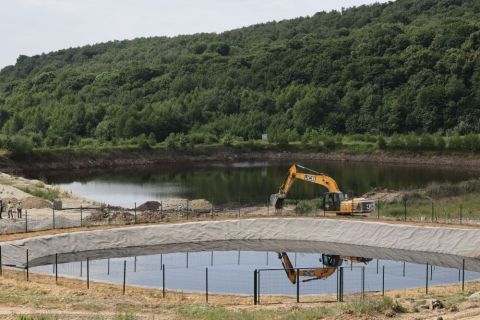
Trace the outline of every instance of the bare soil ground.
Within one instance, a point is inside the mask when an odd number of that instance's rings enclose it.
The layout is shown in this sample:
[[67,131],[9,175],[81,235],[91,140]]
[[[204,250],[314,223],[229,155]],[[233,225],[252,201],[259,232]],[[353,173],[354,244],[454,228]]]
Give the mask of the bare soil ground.
[[[164,299],[161,290],[140,288],[127,286],[125,296],[120,285],[91,282],[88,290],[84,281],[74,279],[60,278],[57,285],[53,276],[30,274],[30,282],[25,281],[25,273],[21,271],[4,270],[0,283],[0,319],[17,319],[19,314],[40,315],[47,315],[62,319],[89,319],[112,318],[120,314],[132,314],[137,319],[184,319],[185,315],[178,311],[182,308],[188,308],[192,306],[205,306],[205,296],[201,294],[174,292],[167,292]],[[285,319],[281,315],[294,314],[299,311],[315,310],[316,308],[341,309],[333,315],[324,319],[384,319],[394,317],[398,319],[436,319],[440,316],[444,319],[480,319],[480,302],[470,302],[464,298],[469,294],[480,290],[480,282],[469,282],[467,286],[467,293],[462,294],[459,286],[441,286],[432,288],[430,295],[425,295],[424,289],[409,289],[386,292],[388,296],[396,300],[404,308],[403,312],[356,312],[349,310],[341,312],[342,304],[335,302],[335,297],[327,296],[302,298],[302,303],[297,304],[293,297],[262,297],[262,306],[253,306],[252,297],[223,295],[209,295],[209,308],[219,308],[234,312],[242,312],[254,320],[256,312],[274,312],[272,319]],[[429,302],[433,297],[442,301],[445,307],[437,310],[428,309]],[[361,297],[346,295],[345,300],[351,303],[359,303]],[[368,293],[365,300],[379,299],[380,293]]]

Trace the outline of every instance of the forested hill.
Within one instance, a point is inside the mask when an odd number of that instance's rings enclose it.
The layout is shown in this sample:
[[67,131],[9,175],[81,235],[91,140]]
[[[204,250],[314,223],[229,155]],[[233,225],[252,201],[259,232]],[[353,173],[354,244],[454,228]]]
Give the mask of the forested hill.
[[162,141],[171,133],[186,133],[197,142],[218,140],[225,136],[256,140],[266,131],[272,139],[287,134],[289,139],[295,139],[313,130],[336,133],[369,133],[389,135],[393,133],[417,132],[446,134],[480,132],[480,0],[399,0],[391,3],[357,7],[338,12],[312,13],[312,17],[256,25],[219,34],[198,34],[171,38],[161,37],[113,42],[64,50],[32,57],[20,56],[15,65],[4,68],[0,73],[0,126],[4,134],[30,136],[37,146],[73,145],[94,139],[119,143],[145,134],[151,140]]

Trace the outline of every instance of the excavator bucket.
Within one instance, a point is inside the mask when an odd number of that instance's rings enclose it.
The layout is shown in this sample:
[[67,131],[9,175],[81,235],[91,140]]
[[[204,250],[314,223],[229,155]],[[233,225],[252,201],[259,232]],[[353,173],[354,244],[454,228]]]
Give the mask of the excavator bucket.
[[276,193],[277,194],[272,194],[270,197],[270,202],[273,207],[277,210],[281,209],[283,208],[283,204],[285,197],[285,195],[284,194]]

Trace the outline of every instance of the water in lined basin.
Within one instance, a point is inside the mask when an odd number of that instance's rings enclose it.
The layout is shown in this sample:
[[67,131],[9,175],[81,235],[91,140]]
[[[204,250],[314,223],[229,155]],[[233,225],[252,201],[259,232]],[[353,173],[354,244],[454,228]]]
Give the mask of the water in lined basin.
[[[253,294],[254,270],[260,270],[261,294],[288,295],[296,295],[296,286],[288,279],[277,252],[239,251],[207,251],[201,252],[156,254],[134,257],[89,260],[89,270],[90,280],[121,284],[123,280],[123,265],[126,260],[126,284],[162,289],[162,264],[165,268],[165,287],[170,290],[178,290],[192,292],[204,292],[206,287],[206,271],[208,267],[208,287],[210,293]],[[351,263],[347,260],[343,262],[344,272],[344,293],[361,292],[362,267],[365,267],[365,291],[382,291],[383,265],[385,270],[385,290],[425,287],[427,270],[429,286],[460,283],[462,275],[460,270],[456,269],[397,261],[371,259],[368,263]],[[325,279],[302,282],[309,277],[301,278],[300,289],[302,294],[335,294],[337,289],[337,273]],[[288,253],[294,268],[304,268],[321,267],[321,253]],[[86,279],[87,275],[87,262],[85,260],[58,264],[58,275]],[[31,268],[32,272],[55,274],[54,265],[44,265]],[[480,273],[465,271],[465,281],[480,278]]]

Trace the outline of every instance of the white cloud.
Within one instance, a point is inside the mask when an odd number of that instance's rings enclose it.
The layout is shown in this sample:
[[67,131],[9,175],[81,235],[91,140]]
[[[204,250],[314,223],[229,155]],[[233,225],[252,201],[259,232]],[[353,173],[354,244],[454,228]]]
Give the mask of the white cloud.
[[15,0],[23,7],[29,9],[47,9],[51,11],[56,12],[72,13],[80,11],[82,7],[81,4],[81,0],[76,1],[68,0]]

